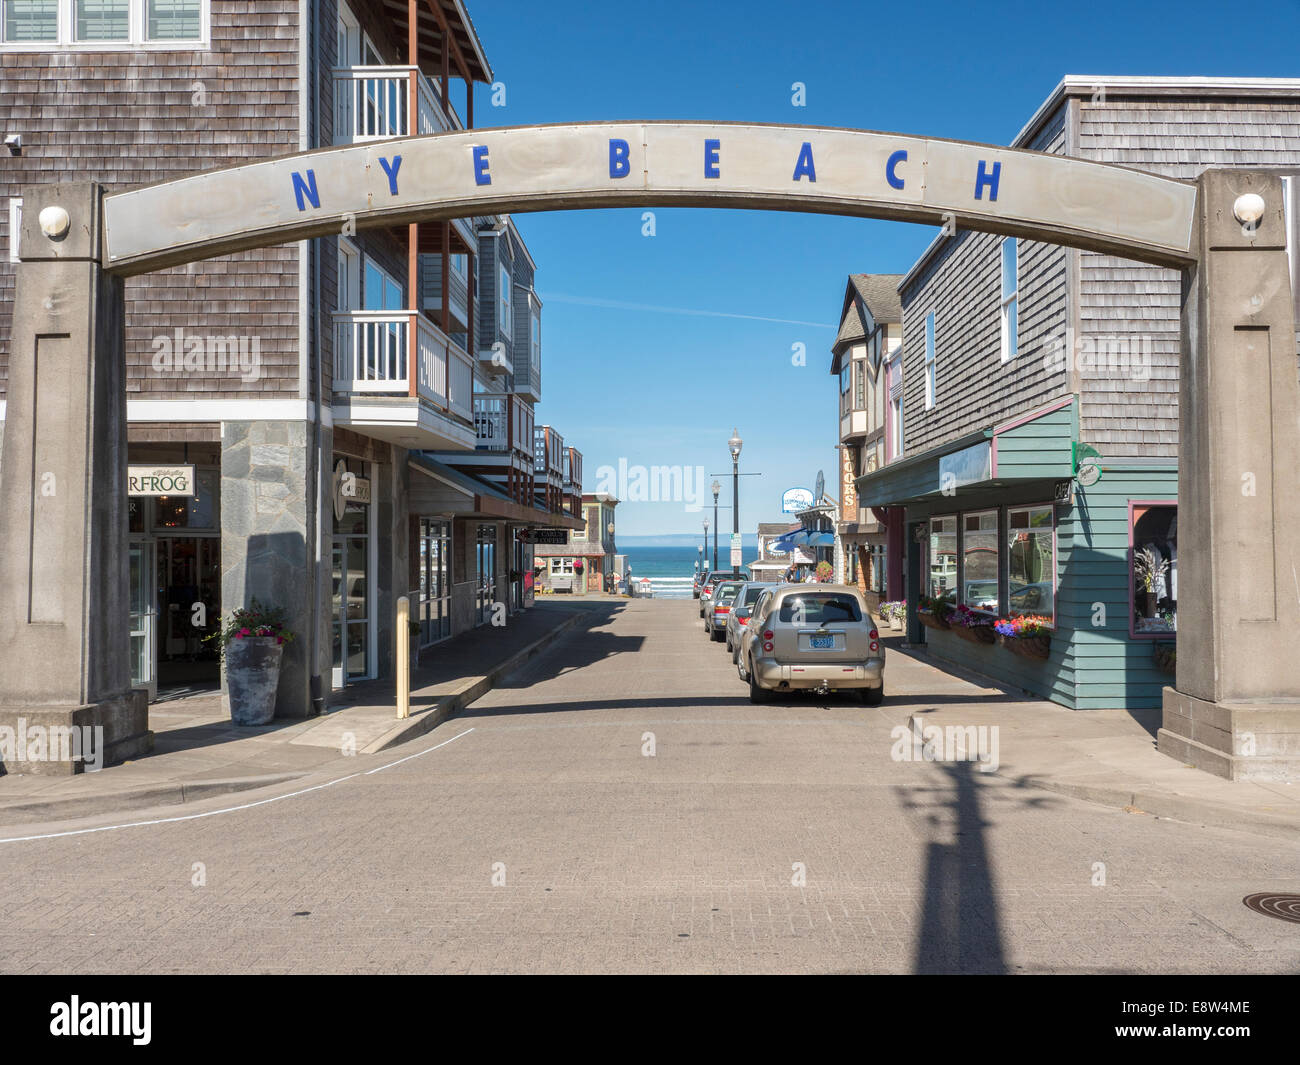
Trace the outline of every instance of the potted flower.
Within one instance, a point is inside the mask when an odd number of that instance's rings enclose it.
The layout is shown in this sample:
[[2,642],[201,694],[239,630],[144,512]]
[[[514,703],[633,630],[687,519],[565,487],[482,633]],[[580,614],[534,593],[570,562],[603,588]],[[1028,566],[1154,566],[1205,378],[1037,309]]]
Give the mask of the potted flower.
[[1000,644],[1012,652],[1030,658],[1045,660],[1049,657],[1051,637],[1054,630],[1051,618],[1035,615],[1023,615],[999,619],[993,623]]
[[282,609],[265,608],[253,597],[249,606],[233,610],[219,630],[207,639],[216,641],[225,663],[228,704],[233,724],[246,726],[267,724],[273,719],[283,646],[296,637],[285,626]]
[[1153,663],[1158,671],[1169,674],[1176,674],[1176,645],[1164,643],[1156,643],[1153,648]]
[[949,630],[961,638],[973,643],[992,644],[996,638],[993,626],[994,618],[989,614],[973,610],[965,604],[959,604],[949,615],[947,619]]
[[904,600],[890,602],[890,608],[889,623],[891,631],[902,631],[905,625],[907,610],[907,605]]
[[1169,561],[1163,558],[1153,545],[1148,545],[1134,553],[1134,574],[1140,589],[1143,593],[1143,608],[1145,617],[1153,619],[1156,615],[1158,601],[1157,584],[1162,586],[1169,567]]
[[575,559],[573,566],[573,572],[576,574],[582,574],[584,571],[584,565],[582,559]]
[[815,574],[815,581],[825,583],[831,580],[833,572],[833,568],[830,562],[824,560],[817,563]]
[[940,598],[924,596],[919,596],[918,603],[917,618],[928,628],[939,630],[945,630],[949,628],[947,618],[952,609],[950,604]]

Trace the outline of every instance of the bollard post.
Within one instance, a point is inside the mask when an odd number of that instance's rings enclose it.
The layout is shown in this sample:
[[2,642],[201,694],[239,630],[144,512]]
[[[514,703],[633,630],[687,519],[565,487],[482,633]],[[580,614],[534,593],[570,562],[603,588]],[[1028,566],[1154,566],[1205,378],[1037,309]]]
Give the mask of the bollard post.
[[396,602],[396,619],[394,628],[396,656],[396,702],[398,719],[405,719],[409,717],[410,698],[410,675],[409,656],[410,642],[409,619],[409,597],[400,595]]

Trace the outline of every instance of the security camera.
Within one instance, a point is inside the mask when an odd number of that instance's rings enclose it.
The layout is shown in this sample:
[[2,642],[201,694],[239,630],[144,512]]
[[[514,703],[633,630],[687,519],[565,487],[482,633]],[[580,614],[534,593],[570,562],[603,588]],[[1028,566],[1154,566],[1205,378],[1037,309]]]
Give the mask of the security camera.
[[9,134],[5,136],[5,144],[12,155],[17,155],[21,154],[22,146],[22,134]]

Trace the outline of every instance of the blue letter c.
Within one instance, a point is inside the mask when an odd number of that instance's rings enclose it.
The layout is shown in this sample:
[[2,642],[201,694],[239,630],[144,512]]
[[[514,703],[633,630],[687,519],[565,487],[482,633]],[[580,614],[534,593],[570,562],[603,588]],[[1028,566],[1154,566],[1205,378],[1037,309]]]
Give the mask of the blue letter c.
[[904,180],[896,175],[895,169],[898,164],[907,160],[908,156],[907,150],[898,150],[889,156],[886,167],[886,175],[888,184],[893,188],[901,191],[904,187]]

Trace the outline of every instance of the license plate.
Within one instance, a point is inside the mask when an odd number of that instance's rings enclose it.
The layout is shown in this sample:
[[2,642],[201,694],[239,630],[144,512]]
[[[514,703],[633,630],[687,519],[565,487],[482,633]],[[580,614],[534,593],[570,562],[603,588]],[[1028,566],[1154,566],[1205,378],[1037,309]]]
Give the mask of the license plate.
[[834,636],[814,636],[810,637],[810,646],[812,650],[825,649],[833,649],[835,643]]

